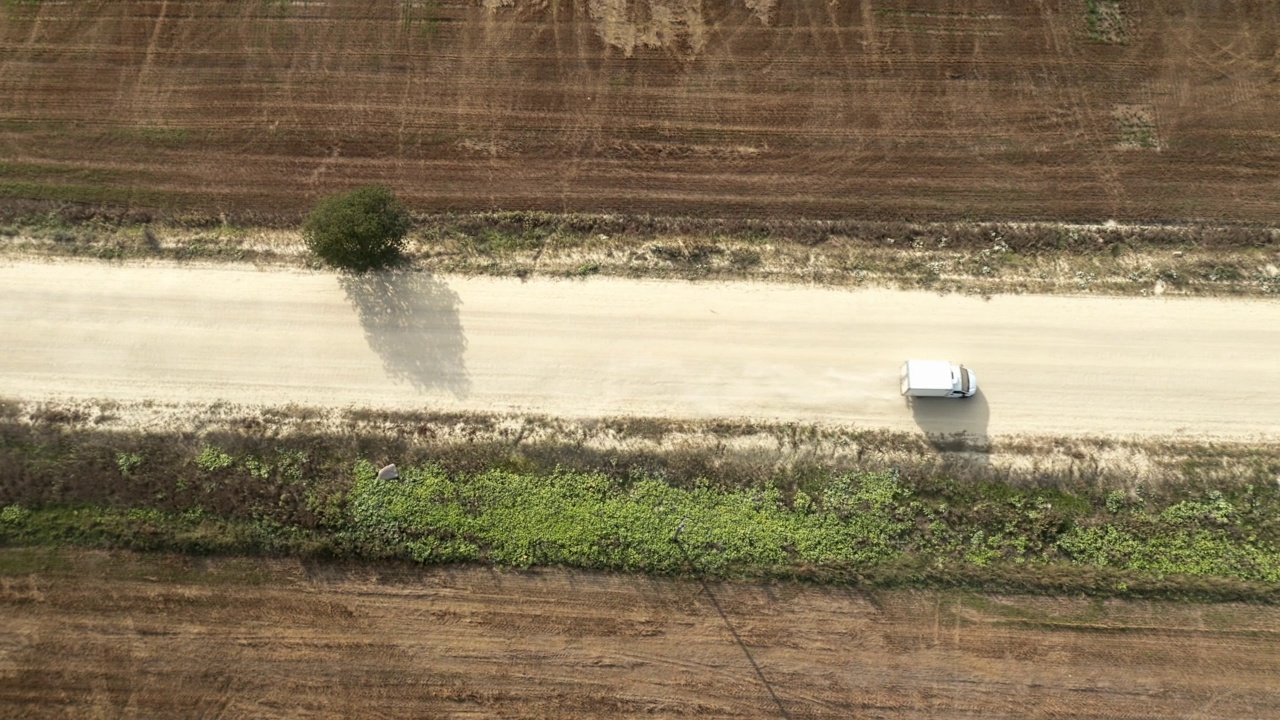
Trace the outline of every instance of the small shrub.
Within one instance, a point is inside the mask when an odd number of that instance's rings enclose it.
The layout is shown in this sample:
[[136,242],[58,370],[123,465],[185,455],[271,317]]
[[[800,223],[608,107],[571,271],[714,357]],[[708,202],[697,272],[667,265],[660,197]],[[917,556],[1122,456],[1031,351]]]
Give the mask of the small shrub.
[[216,471],[230,467],[234,463],[234,459],[230,455],[218,448],[210,446],[205,446],[196,459],[196,464],[201,468],[207,471]]
[[1086,21],[1091,39],[1110,44],[1122,44],[1126,42],[1129,32],[1129,19],[1120,1],[1116,0],[1086,0]]
[[324,198],[309,215],[303,227],[303,235],[310,251],[329,266],[360,272],[386,267],[400,260],[406,233],[411,225],[409,215],[388,189],[374,184],[345,194]]
[[142,464],[143,460],[142,456],[138,453],[133,453],[119,452],[116,456],[117,465],[121,474],[127,477],[131,475]]
[[0,509],[0,524],[17,525],[25,523],[31,515],[31,511],[19,505],[8,505]]
[[1117,490],[1109,492],[1105,499],[1105,507],[1109,513],[1116,514],[1127,508],[1128,504],[1128,498],[1124,492]]
[[244,460],[244,466],[251,476],[260,480],[265,480],[270,478],[272,470],[271,463],[261,461],[253,457],[249,457]]

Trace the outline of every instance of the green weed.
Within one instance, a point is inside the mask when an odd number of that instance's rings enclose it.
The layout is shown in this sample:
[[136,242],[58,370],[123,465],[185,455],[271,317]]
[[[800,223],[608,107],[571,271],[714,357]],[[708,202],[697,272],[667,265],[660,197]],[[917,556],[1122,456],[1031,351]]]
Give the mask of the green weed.
[[121,475],[127,477],[131,475],[141,466],[143,459],[139,453],[129,452],[120,452],[116,454],[116,461]]
[[150,126],[139,126],[135,127],[123,127],[114,129],[109,132],[109,136],[114,139],[137,142],[156,148],[178,148],[186,146],[193,138],[191,131],[185,128]]
[[1110,44],[1122,44],[1127,42],[1131,23],[1121,0],[1085,0],[1086,12],[1085,18],[1090,38],[1102,42]]
[[0,509],[0,523],[12,525],[20,525],[26,523],[31,515],[31,511],[19,505],[7,505]]
[[34,16],[40,7],[42,0],[3,0],[3,5],[6,10],[14,14],[21,16]]
[[434,467],[409,469],[399,481],[376,481],[373,465],[361,464],[348,501],[355,529],[365,544],[392,555],[427,562],[485,561],[515,566],[558,565],[667,573],[690,571],[715,575],[794,562],[815,565],[835,563],[873,564],[893,558],[908,522],[899,518],[888,500],[904,492],[891,476],[847,476],[828,488],[822,511],[800,512],[787,508],[779,491],[770,487],[726,492],[703,484],[692,489],[676,488],[654,478],[615,479],[600,475],[568,472],[540,475],[492,471],[471,476],[451,476]]
[[212,446],[205,446],[201,450],[195,461],[198,467],[210,472],[230,468],[234,463],[234,458],[220,449]]

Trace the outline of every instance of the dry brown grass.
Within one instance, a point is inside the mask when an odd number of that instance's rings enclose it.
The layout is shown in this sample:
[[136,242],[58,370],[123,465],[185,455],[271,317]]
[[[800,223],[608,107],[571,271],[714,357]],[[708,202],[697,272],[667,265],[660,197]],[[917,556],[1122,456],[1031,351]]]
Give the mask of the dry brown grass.
[[[1187,439],[1011,436],[975,443],[972,439],[864,429],[852,426],[717,420],[679,420],[645,417],[575,419],[509,414],[413,412],[292,406],[274,407],[86,401],[50,403],[8,401],[0,421],[34,428],[45,441],[79,433],[86,448],[101,446],[112,453],[105,478],[69,477],[62,486],[86,488],[85,501],[99,501],[104,490],[119,484],[113,453],[131,449],[160,458],[196,453],[205,443],[248,453],[273,453],[283,449],[307,449],[314,459],[313,473],[337,473],[331,480],[346,483],[350,464],[356,456],[408,464],[437,463],[452,471],[475,472],[501,466],[523,471],[548,471],[562,467],[626,477],[637,472],[658,475],[677,485],[690,485],[702,477],[738,487],[773,484],[793,490],[837,472],[898,470],[913,478],[937,478],[968,483],[995,482],[1023,488],[1054,488],[1100,497],[1110,491],[1143,496],[1162,505],[1194,492],[1280,484],[1280,443],[1205,442]],[[239,514],[232,492],[223,511]],[[94,453],[86,451],[80,454],[88,462]]]
[[[900,223],[732,220],[526,213],[420,216],[408,241],[408,262],[436,272],[527,277],[537,275],[564,277],[610,276],[814,283],[845,287],[872,286],[979,294],[1024,293],[1087,293],[1117,295],[1272,295],[1280,293],[1280,231],[1262,226],[1169,225],[1165,226],[1075,225],[1056,223]],[[0,233],[0,253],[12,256],[67,256],[112,259],[166,259],[294,265],[312,264],[297,230],[173,219],[144,224],[112,210],[64,206],[10,217],[7,231]]]

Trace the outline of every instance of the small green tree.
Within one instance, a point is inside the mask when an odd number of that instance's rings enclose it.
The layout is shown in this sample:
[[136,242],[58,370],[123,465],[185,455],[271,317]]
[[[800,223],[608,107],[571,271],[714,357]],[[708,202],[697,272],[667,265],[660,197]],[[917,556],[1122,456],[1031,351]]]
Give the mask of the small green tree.
[[410,221],[407,211],[386,187],[372,184],[344,194],[330,196],[321,200],[308,216],[303,227],[303,235],[309,250],[330,266],[362,272],[391,265],[399,259]]

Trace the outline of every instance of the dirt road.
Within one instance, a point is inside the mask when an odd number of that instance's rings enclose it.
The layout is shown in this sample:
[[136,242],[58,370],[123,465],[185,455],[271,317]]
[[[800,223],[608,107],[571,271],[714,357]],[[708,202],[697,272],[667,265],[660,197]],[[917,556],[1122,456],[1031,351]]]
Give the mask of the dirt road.
[[[20,262],[0,268],[0,327],[7,351],[0,353],[0,395],[32,399],[66,397],[517,411],[574,416],[634,414],[686,417],[734,416],[847,422],[876,427],[998,435],[1017,433],[1195,434],[1237,439],[1280,433],[1280,303],[1256,301],[1047,297],[972,297],[758,285],[668,283],[610,280],[567,281],[445,277],[411,273],[351,280],[327,273],[260,271],[241,266],[195,267]],[[934,401],[910,406],[898,395],[897,368],[904,357],[945,357],[974,367],[983,391],[971,401]]]
[[466,569],[408,571],[263,561],[57,554],[0,549],[0,717],[412,718],[1020,718],[1236,719],[1280,716],[1280,645],[1276,644],[1280,611],[1265,607],[908,593],[863,594],[843,588],[712,584],[558,571],[522,573]]

